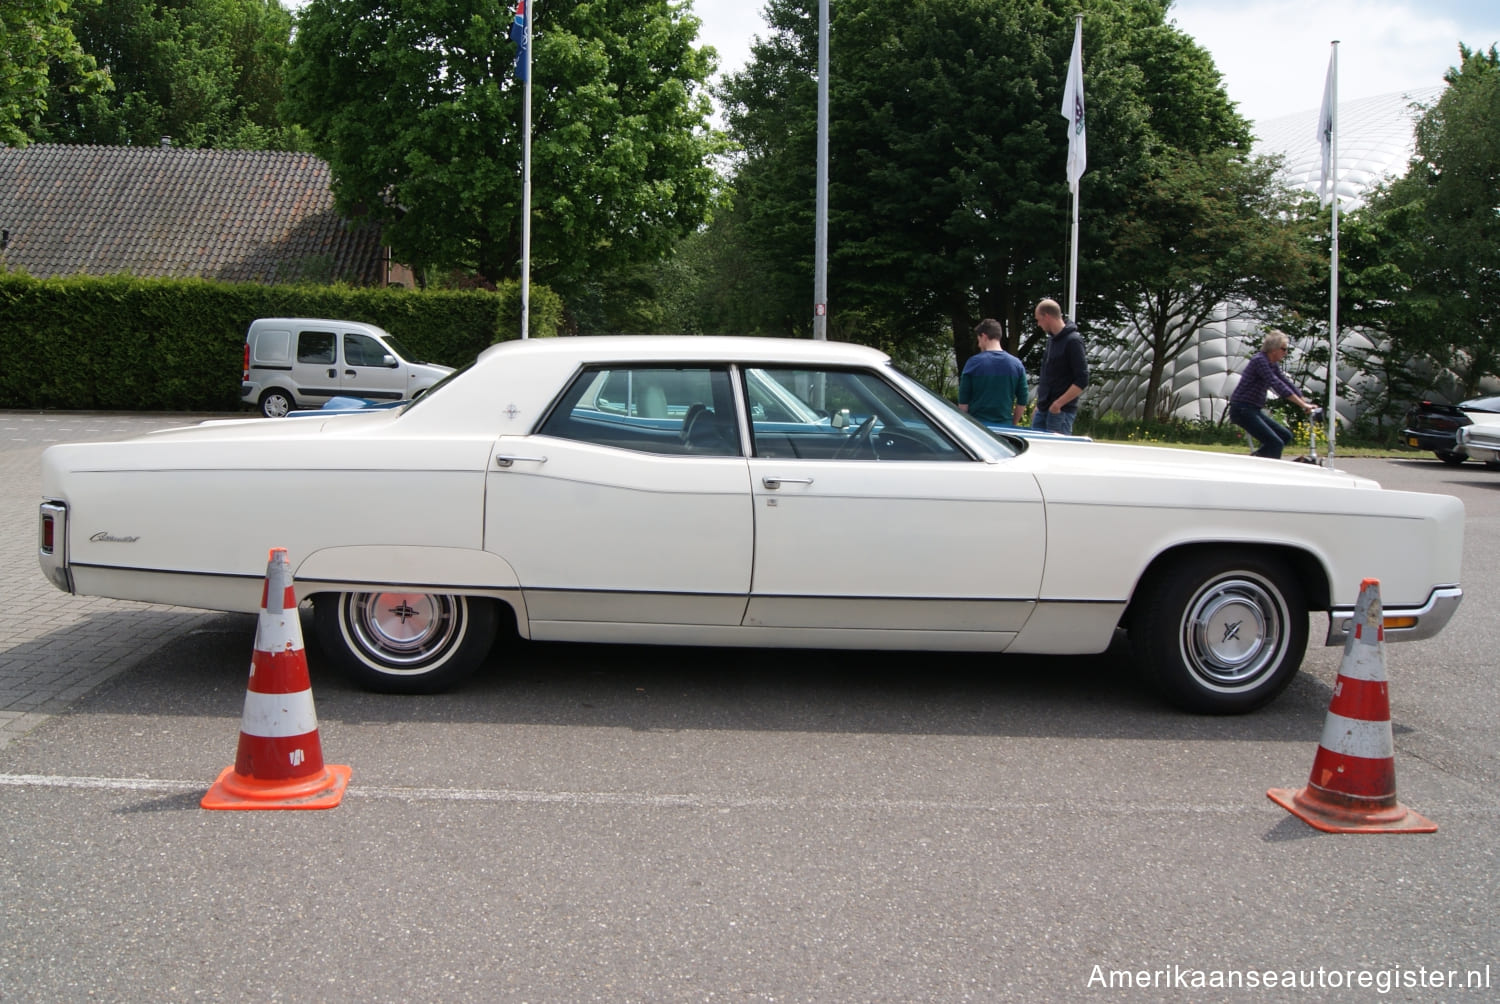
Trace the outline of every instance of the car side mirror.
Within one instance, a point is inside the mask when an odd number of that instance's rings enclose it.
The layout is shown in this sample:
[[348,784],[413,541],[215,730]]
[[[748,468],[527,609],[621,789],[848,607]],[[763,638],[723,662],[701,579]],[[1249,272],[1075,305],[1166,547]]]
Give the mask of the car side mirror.
[[392,354],[387,353],[382,356],[382,365],[387,368],[396,368],[398,364],[395,358]]
[[847,428],[851,424],[849,414],[847,409],[843,409],[834,413],[830,419],[832,428],[839,429]]

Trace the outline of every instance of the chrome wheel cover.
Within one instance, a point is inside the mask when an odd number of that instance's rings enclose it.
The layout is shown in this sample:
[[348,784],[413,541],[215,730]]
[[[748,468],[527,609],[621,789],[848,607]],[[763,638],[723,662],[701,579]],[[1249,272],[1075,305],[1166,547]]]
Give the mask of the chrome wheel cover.
[[1288,644],[1287,629],[1289,615],[1285,600],[1271,582],[1252,573],[1238,572],[1206,582],[1193,596],[1185,610],[1180,633],[1181,654],[1191,673],[1209,689],[1228,691],[1244,690],[1255,685],[1279,664]]
[[341,622],[352,649],[363,661],[386,672],[425,672],[446,660],[462,641],[467,607],[462,596],[401,592],[346,594],[342,600]]

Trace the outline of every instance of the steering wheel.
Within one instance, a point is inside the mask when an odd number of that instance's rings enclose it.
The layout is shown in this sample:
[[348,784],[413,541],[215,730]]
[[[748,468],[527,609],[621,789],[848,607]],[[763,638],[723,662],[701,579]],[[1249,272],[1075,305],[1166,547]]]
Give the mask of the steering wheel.
[[935,451],[931,445],[918,436],[904,432],[885,429],[877,436],[872,437],[871,445],[877,459],[911,459],[917,457],[932,455]]
[[862,450],[868,450],[873,456],[874,450],[871,440],[871,436],[877,417],[873,414],[863,421],[835,451],[832,458],[838,460],[850,459],[856,456]]

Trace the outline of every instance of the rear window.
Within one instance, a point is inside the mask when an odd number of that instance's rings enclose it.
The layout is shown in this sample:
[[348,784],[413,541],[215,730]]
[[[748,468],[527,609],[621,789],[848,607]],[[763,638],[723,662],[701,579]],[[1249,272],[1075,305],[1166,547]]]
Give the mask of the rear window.
[[252,362],[273,362],[286,363],[290,358],[291,331],[287,329],[261,329],[254,335],[252,347]]

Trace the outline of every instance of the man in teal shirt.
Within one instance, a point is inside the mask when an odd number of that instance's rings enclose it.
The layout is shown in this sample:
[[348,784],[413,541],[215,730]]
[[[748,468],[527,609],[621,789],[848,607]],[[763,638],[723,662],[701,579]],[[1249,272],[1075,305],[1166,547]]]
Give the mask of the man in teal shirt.
[[1021,424],[1028,396],[1026,371],[1020,360],[1003,349],[1002,338],[1003,330],[997,320],[988,317],[975,328],[979,351],[966,362],[959,380],[959,408],[985,423],[1010,426]]

